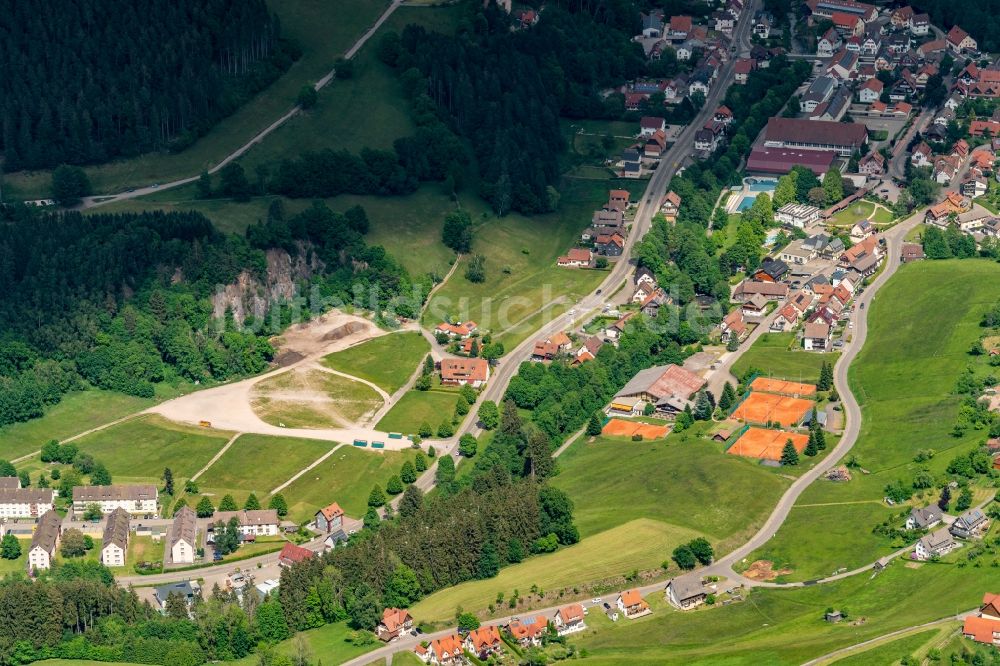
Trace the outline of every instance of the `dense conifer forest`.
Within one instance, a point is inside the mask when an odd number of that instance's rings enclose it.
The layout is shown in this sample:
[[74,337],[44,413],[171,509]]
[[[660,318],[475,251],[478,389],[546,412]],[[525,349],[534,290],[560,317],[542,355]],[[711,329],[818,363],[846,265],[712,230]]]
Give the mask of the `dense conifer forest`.
[[959,25],[977,40],[979,49],[985,52],[994,52],[1000,49],[1000,0],[979,0],[960,2],[952,0],[913,0],[912,5],[916,10],[928,13],[932,24],[948,29],[955,25]]
[[121,0],[43,0],[36,2],[0,0],[0,148],[5,156],[4,171],[51,167],[61,163],[89,164],[166,148],[180,150],[258,91],[270,84],[291,63],[293,49],[279,40],[279,24],[262,0],[172,0],[168,2]]

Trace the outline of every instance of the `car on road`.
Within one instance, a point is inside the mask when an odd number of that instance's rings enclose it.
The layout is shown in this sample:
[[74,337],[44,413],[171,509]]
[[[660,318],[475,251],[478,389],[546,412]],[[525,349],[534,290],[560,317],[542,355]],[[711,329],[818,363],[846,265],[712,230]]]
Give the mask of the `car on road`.
[[602,598],[598,597],[596,597],[591,600],[593,604],[598,604],[598,605],[602,603]]
[[159,184],[157,183],[151,185],[151,188],[155,188],[154,189],[159,187]]
[[596,290],[596,294],[600,295],[601,294],[603,290],[599,288],[599,289]]

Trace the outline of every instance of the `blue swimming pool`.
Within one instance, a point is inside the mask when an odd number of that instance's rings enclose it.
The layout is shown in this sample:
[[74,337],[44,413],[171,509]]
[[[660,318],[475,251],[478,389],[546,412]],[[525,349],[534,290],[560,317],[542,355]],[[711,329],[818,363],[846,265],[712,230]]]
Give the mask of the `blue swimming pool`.
[[752,207],[756,197],[756,195],[752,196],[748,195],[743,198],[739,204],[736,209],[737,212],[741,212],[748,209]]
[[744,180],[750,192],[770,192],[775,189],[777,182],[771,179],[765,179],[748,178]]

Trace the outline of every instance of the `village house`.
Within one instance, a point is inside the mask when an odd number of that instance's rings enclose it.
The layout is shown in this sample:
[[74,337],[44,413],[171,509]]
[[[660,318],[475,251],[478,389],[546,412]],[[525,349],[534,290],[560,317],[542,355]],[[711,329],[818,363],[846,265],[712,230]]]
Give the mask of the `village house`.
[[832,13],[830,19],[834,26],[841,35],[848,36],[859,36],[864,33],[865,23],[861,18],[856,15],[838,11]]
[[342,529],[331,532],[324,540],[323,545],[325,550],[331,550],[342,544],[346,544],[349,540],[349,535]]
[[660,117],[644,116],[640,119],[640,137],[651,137],[656,131],[665,131],[666,125],[665,119]]
[[315,524],[318,531],[329,533],[343,528],[344,510],[335,502],[315,512]]
[[930,19],[929,15],[925,13],[915,14],[911,20],[910,31],[913,36],[925,36],[929,34],[930,28]]
[[831,327],[828,323],[816,321],[805,324],[804,328],[803,341],[803,347],[805,351],[814,351],[825,352],[830,350],[831,334]]
[[779,301],[783,300],[787,297],[789,289],[787,284],[756,280],[744,280],[738,285],[734,291],[732,300],[738,303],[742,303],[749,300],[759,293],[764,296],[769,300],[775,300]]
[[664,130],[658,130],[646,138],[643,148],[643,156],[650,159],[659,159],[661,155],[666,149],[666,136]]
[[955,24],[948,33],[946,38],[949,48],[956,53],[961,53],[965,51],[976,51],[978,47],[976,40],[971,37],[966,31],[959,26]]
[[16,477],[10,477],[13,481],[8,487],[0,488],[0,520],[24,518],[36,518],[53,509],[54,499],[54,491],[50,489],[32,488],[21,488]]
[[764,316],[767,313],[768,299],[761,294],[757,294],[742,303],[741,309],[743,316],[759,318]]
[[618,232],[611,234],[601,234],[596,237],[594,241],[594,247],[598,255],[603,256],[617,257],[623,255],[625,240]]
[[950,527],[949,530],[952,535],[958,538],[967,539],[979,538],[985,533],[989,526],[989,520],[982,510],[976,509],[972,509],[957,517]]
[[637,312],[627,312],[604,330],[604,334],[607,339],[615,342],[625,330],[629,320],[637,314]]
[[478,388],[486,384],[490,375],[489,363],[485,360],[480,358],[447,358],[440,361],[441,380],[443,385],[469,385],[474,388]]
[[561,607],[557,611],[553,620],[555,626],[558,634],[562,636],[584,630],[586,626],[584,619],[585,613],[581,604],[576,603]]
[[167,549],[170,554],[170,561],[175,564],[189,564],[194,562],[197,546],[196,538],[197,530],[197,520],[195,512],[189,507],[185,506],[175,514],[169,532]]
[[863,104],[869,104],[879,100],[884,88],[884,84],[878,78],[872,78],[865,82],[858,90],[858,95],[859,101]]
[[788,264],[781,260],[770,257],[766,257],[752,276],[756,280],[768,282],[778,282],[782,280],[788,272]]
[[963,637],[987,645],[1000,646],[1000,594],[986,593],[979,609],[976,613],[965,618],[962,631]]
[[817,41],[817,56],[821,58],[829,58],[844,45],[839,32],[834,27],[830,27]]
[[530,647],[540,645],[548,626],[548,622],[544,616],[540,615],[522,618],[517,618],[513,620],[507,625],[506,629],[514,640],[522,647]]
[[590,360],[594,360],[597,354],[604,343],[599,336],[594,335],[587,338],[581,347],[575,351],[572,365],[578,365]]
[[62,519],[54,510],[50,509],[45,512],[39,520],[32,537],[27,559],[27,568],[29,573],[37,572],[51,568],[54,561],[56,550],[62,531]]
[[642,25],[641,35],[645,38],[659,38],[663,36],[664,20],[664,15],[662,11],[658,10],[654,10],[648,14],[644,13],[640,13],[641,27]]
[[744,319],[742,307],[735,308],[724,317],[720,325],[720,329],[723,340],[728,341],[734,338],[739,342],[743,341],[749,333],[749,331]]
[[661,214],[670,222],[675,222],[679,213],[679,209],[681,204],[681,197],[671,190],[665,196],[660,208]]
[[670,604],[682,610],[688,610],[703,604],[711,591],[703,585],[699,573],[690,573],[673,579],[667,584],[665,592]]
[[456,633],[430,642],[426,647],[419,644],[414,648],[414,653],[425,663],[434,666],[452,666],[466,663],[464,655],[462,638]]
[[804,247],[805,239],[791,241],[780,253],[780,259],[788,265],[804,265],[816,257],[816,252],[811,246],[808,248]]
[[107,517],[103,534],[100,562],[107,567],[120,567],[125,565],[126,550],[130,532],[129,519],[129,512],[121,506],[113,510]]
[[592,261],[593,254],[589,249],[581,248],[571,248],[565,256],[560,256],[557,260],[557,265],[561,267],[589,267]]
[[533,358],[540,360],[551,360],[557,357],[561,353],[568,352],[571,348],[573,343],[566,333],[561,331],[546,338],[536,340],[533,350]]
[[279,567],[288,568],[295,564],[302,562],[309,559],[314,556],[314,552],[308,549],[292,543],[286,543],[279,553],[278,560]]
[[907,529],[928,529],[940,523],[943,518],[943,513],[937,505],[932,504],[926,507],[912,509],[905,525]]
[[936,556],[940,557],[945,555],[958,547],[958,545],[954,540],[949,532],[948,528],[942,528],[934,532],[926,535],[917,542],[913,555],[914,559],[925,561],[931,559]]
[[885,158],[880,152],[872,151],[859,160],[859,172],[868,176],[878,176],[885,173]]
[[901,249],[901,256],[900,258],[902,263],[907,263],[924,259],[924,252],[922,246],[916,243],[904,243]]
[[635,147],[624,149],[622,156],[622,169],[619,175],[625,178],[640,178],[642,174],[641,157],[639,152]]
[[505,645],[496,626],[492,625],[487,625],[471,631],[466,638],[464,644],[465,648],[480,659],[484,661],[488,659],[491,655],[503,653]]
[[216,511],[208,528],[209,535],[213,535],[215,525],[219,523],[227,523],[233,518],[237,519],[240,533],[245,537],[270,536],[276,536],[279,531],[280,520],[276,509],[261,509],[257,510]]
[[925,215],[925,222],[932,223],[945,228],[949,223],[952,214],[958,215],[967,212],[971,209],[972,205],[971,201],[967,198],[955,192],[949,192],[946,196],[945,200],[938,204],[931,206],[927,211]]
[[158,491],[155,485],[110,485],[108,486],[77,486],[73,488],[73,513],[82,514],[90,504],[97,504],[103,514],[109,514],[119,507],[131,514],[143,514],[149,516],[157,514],[157,503]]
[[438,325],[435,330],[438,333],[442,333],[446,335],[450,338],[464,339],[470,337],[477,329],[477,324],[473,321],[455,323],[443,322]]
[[643,600],[638,589],[631,589],[621,593],[616,600],[616,606],[623,615],[628,619],[632,619],[652,613],[648,603]]
[[657,287],[640,303],[640,311],[647,316],[655,319],[659,312],[660,307],[672,303],[672,298],[661,288]]
[[408,634],[412,629],[413,625],[413,621],[412,617],[407,610],[396,608],[384,608],[382,619],[376,629],[376,634],[380,640],[387,642],[391,641],[402,635]]
[[653,405],[660,411],[672,413],[683,411],[685,407],[690,404],[693,397],[706,383],[705,379],[675,364],[656,366],[639,371],[615,396],[615,402],[623,398],[635,398]]
[[800,107],[803,112],[812,113],[821,104],[829,100],[838,86],[836,79],[830,76],[823,75],[818,77],[814,80],[803,94],[800,101]]
[[875,229],[869,220],[865,219],[858,222],[853,225],[850,231],[850,240],[856,244],[861,242],[875,233]]
[[916,167],[924,167],[932,165],[932,151],[930,147],[927,143],[922,141],[912,151],[910,160],[912,165]]
[[168,599],[172,595],[178,595],[186,606],[190,607],[194,602],[200,592],[200,586],[196,580],[170,583],[156,587],[154,591],[154,595],[161,613],[165,613]]

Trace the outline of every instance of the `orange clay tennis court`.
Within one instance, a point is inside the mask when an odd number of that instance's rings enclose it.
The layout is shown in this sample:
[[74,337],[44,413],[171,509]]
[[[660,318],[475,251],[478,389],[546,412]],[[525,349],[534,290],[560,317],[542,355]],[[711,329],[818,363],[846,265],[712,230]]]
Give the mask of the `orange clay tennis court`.
[[602,428],[602,434],[606,435],[630,437],[636,434],[642,435],[643,439],[657,439],[665,437],[670,431],[670,427],[665,425],[661,426],[617,419],[612,419]]
[[793,396],[810,396],[815,395],[817,388],[814,384],[801,383],[764,377],[758,377],[751,383],[750,388],[755,391]]
[[751,427],[728,449],[727,453],[747,457],[772,460],[781,460],[782,450],[790,438],[797,453],[802,453],[808,443],[808,435],[783,431]]
[[778,423],[784,426],[791,426],[799,423],[808,411],[812,409],[814,405],[813,401],[768,393],[751,392],[732,414],[732,418],[753,423]]

